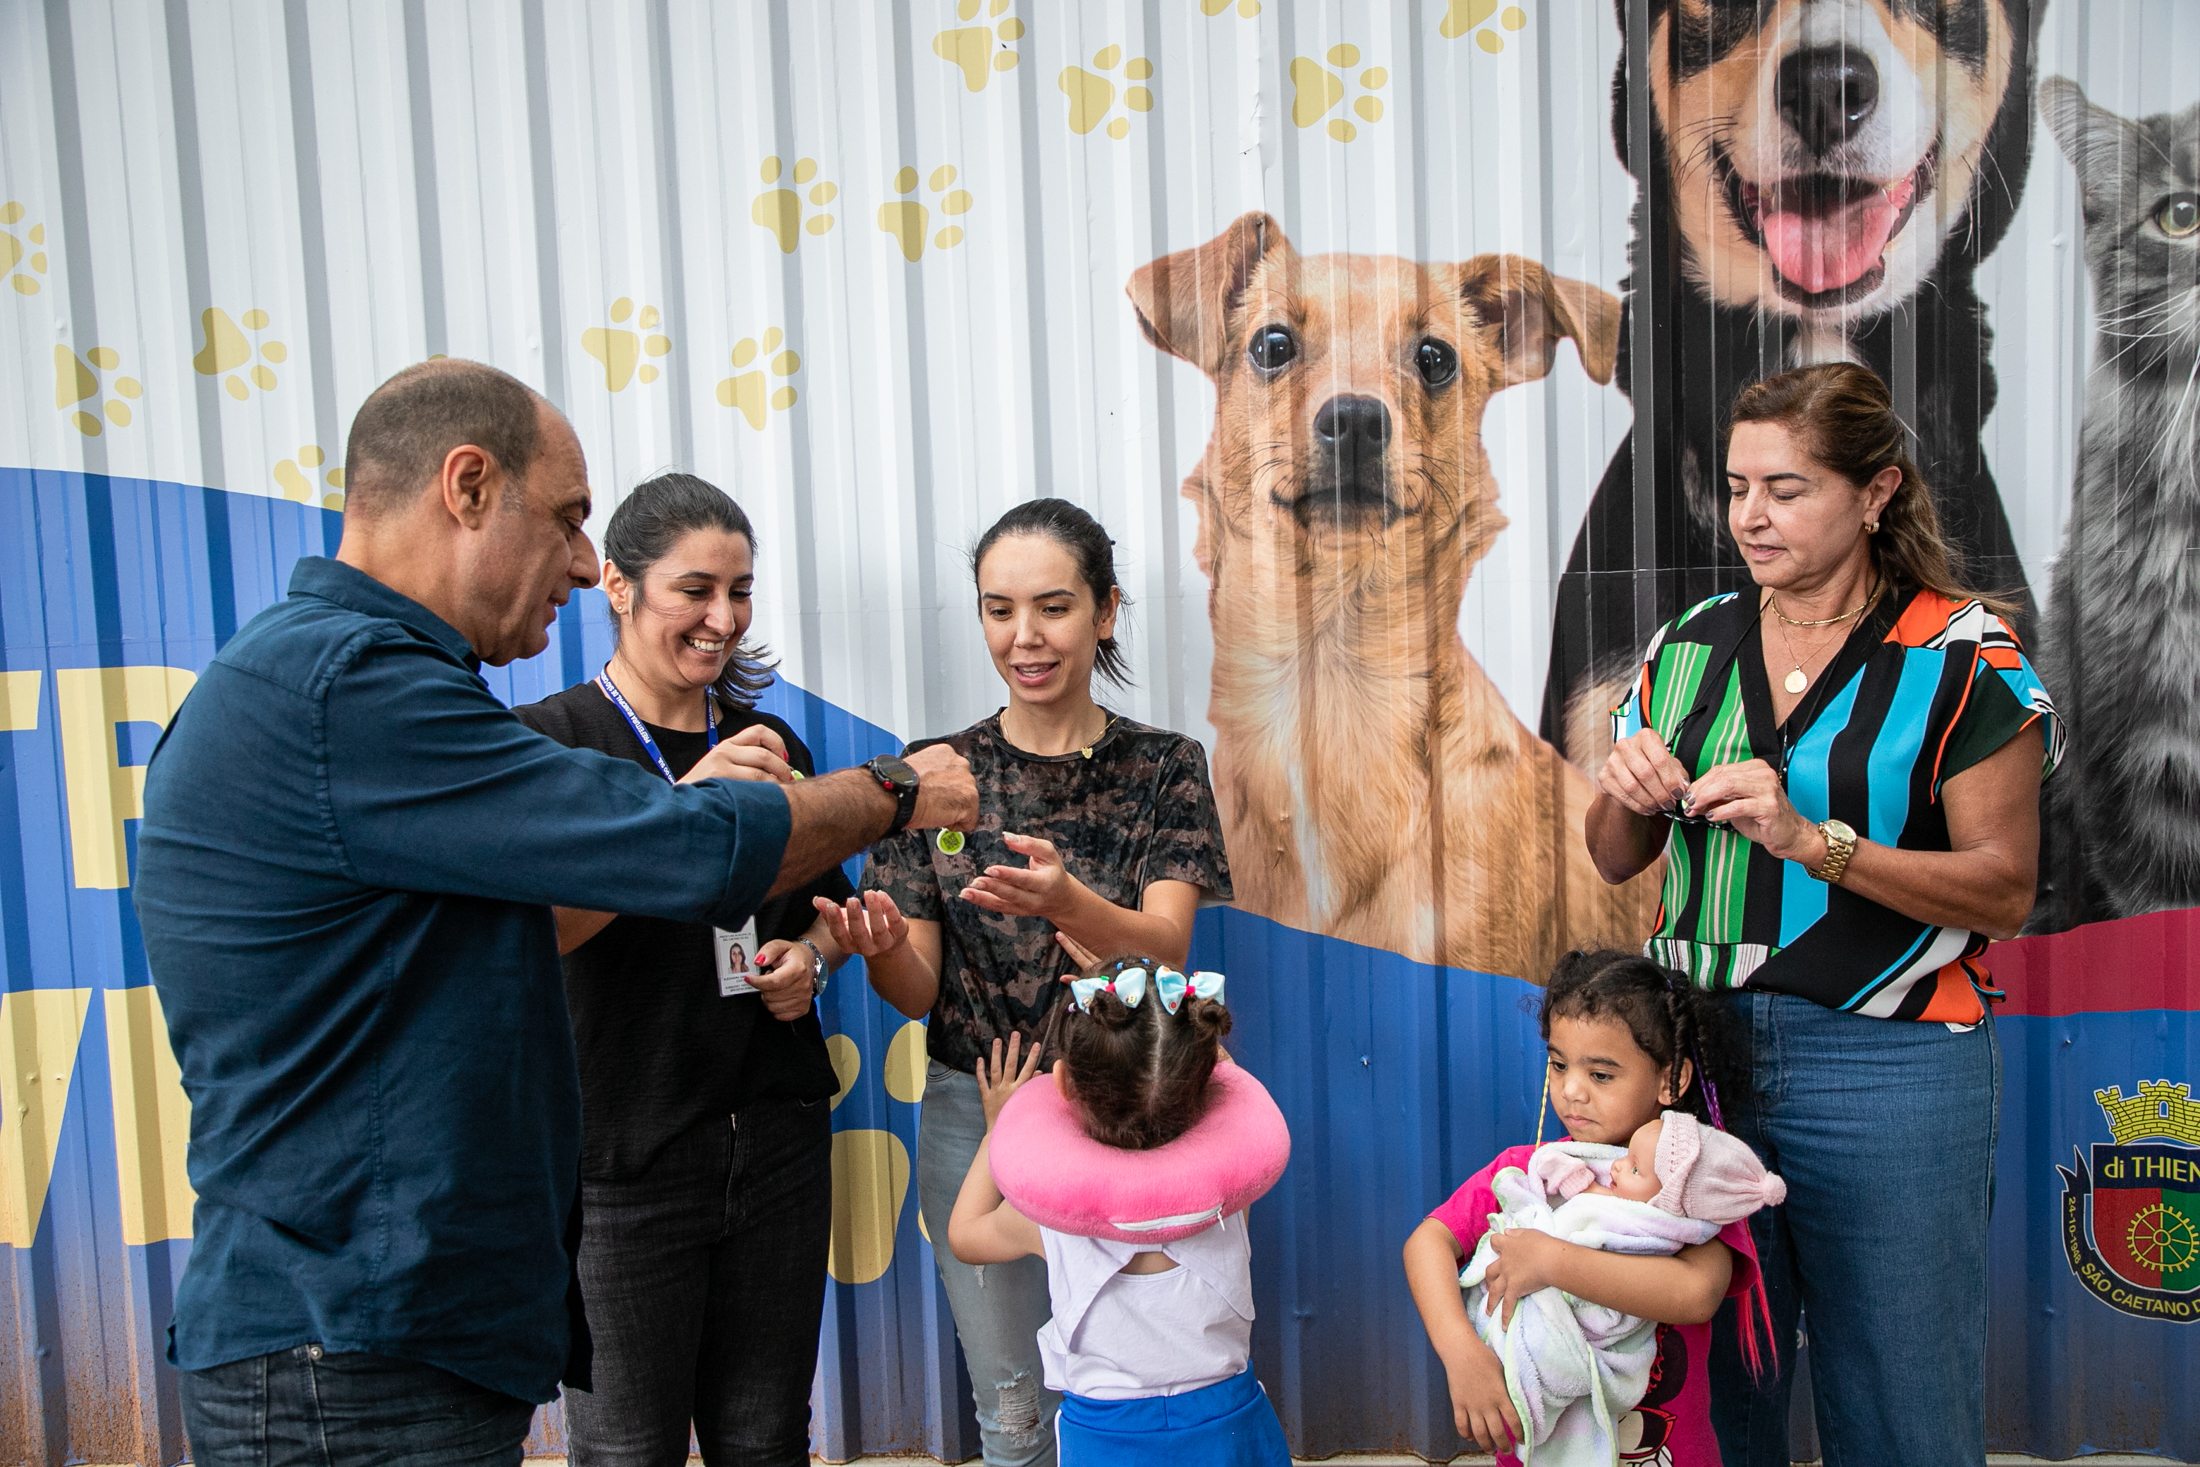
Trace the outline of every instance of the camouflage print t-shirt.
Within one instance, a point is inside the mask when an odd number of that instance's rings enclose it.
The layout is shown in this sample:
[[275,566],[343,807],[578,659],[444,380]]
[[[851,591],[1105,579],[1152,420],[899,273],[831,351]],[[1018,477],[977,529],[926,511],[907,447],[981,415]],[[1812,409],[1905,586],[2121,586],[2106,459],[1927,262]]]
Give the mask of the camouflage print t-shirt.
[[930,1056],[967,1074],[994,1040],[1018,1031],[1032,1041],[1065,988],[1058,980],[1074,967],[1045,919],[994,914],[960,898],[959,893],[989,865],[1025,866],[1026,860],[1006,847],[1004,831],[1053,842],[1068,872],[1107,901],[1136,910],[1148,885],[1166,879],[1194,884],[1215,900],[1230,900],[1231,884],[1204,752],[1192,738],[1116,717],[1090,751],[1043,757],[1017,749],[1003,736],[997,715],[941,741],[969,759],[981,804],[975,828],[955,855],[940,851],[936,832],[905,832],[874,845],[860,886],[889,893],[905,917],[943,925],[943,977],[929,1025]]

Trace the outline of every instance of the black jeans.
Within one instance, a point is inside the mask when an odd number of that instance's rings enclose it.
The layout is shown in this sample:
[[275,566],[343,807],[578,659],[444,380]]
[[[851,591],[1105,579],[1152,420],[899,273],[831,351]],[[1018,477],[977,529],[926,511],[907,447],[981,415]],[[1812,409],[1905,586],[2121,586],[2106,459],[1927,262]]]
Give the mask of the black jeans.
[[428,1364],[374,1355],[326,1353],[320,1345],[308,1345],[182,1374],[179,1388],[192,1459],[200,1467],[507,1467],[518,1465],[535,1407]]
[[822,1102],[764,1101],[682,1134],[639,1179],[584,1183],[580,1280],[594,1342],[593,1390],[565,1392],[573,1467],[680,1467],[688,1456],[690,1421],[708,1467],[807,1467],[810,1393],[820,1332],[832,1211],[830,1106]]

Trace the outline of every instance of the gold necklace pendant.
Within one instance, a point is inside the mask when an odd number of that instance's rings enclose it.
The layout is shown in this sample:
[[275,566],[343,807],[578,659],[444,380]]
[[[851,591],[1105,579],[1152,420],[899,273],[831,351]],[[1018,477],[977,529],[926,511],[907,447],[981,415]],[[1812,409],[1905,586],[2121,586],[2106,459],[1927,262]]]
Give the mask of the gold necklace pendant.
[[1079,751],[1084,759],[1090,760],[1093,756],[1094,748],[1105,736],[1116,720],[1115,716],[1110,716],[1104,723],[1102,729],[1091,742],[1082,747]]
[[1784,678],[1784,687],[1790,694],[1800,694],[1807,688],[1810,680],[1799,665]]

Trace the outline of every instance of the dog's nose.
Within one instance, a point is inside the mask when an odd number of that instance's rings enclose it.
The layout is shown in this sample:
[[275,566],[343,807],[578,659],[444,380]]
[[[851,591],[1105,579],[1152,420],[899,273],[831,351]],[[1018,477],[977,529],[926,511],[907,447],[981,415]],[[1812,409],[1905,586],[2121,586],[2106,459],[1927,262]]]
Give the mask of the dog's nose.
[[1340,395],[1329,400],[1316,414],[1313,425],[1318,447],[1335,455],[1340,473],[1350,474],[1354,469],[1379,463],[1393,432],[1390,414],[1385,404],[1376,398],[1354,395]]
[[1781,64],[1776,75],[1776,98],[1782,117],[1811,151],[1820,154],[1847,141],[1873,115],[1880,97],[1880,83],[1875,64],[1867,54],[1838,47],[1818,47],[1792,52]]

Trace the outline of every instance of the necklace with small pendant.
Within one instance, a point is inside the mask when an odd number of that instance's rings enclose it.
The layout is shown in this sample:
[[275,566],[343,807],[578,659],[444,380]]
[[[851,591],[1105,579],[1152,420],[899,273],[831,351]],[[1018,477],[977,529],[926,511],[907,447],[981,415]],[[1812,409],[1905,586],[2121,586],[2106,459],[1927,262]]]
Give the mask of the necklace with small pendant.
[[1812,677],[1804,671],[1801,659],[1797,657],[1786,628],[1790,626],[1818,628],[1835,625],[1850,620],[1874,603],[1879,595],[1879,585],[1875,582],[1873,589],[1857,606],[1836,616],[1818,620],[1800,620],[1787,617],[1778,604],[1777,597],[1768,593],[1767,603],[1781,625],[1781,635],[1793,668],[1782,681],[1787,693],[1799,695],[1809,687]]

